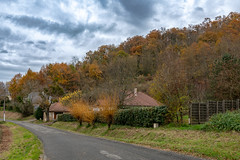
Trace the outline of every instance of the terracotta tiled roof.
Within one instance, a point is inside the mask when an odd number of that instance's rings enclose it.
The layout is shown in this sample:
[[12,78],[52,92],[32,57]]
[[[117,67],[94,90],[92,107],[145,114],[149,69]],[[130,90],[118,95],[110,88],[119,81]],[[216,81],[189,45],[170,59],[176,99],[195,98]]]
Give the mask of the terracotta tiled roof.
[[127,96],[124,101],[123,105],[128,106],[159,106],[162,104],[160,103],[151,97],[146,94],[142,92],[137,92],[137,95],[136,96],[132,93]]
[[67,107],[62,105],[61,103],[57,102],[55,103],[54,103],[50,106],[49,111],[52,112],[68,112],[69,110]]

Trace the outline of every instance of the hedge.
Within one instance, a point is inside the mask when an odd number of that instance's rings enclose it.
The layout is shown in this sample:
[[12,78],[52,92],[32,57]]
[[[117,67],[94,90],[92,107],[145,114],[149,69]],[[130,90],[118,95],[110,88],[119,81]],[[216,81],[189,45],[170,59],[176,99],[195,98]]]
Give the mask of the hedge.
[[225,131],[229,131],[233,130],[236,131],[240,131],[240,110],[236,111],[232,111],[234,112],[227,111],[226,113],[221,113],[214,115],[210,118],[209,122],[205,123],[202,129],[205,130]]
[[70,114],[60,114],[62,115],[58,115],[58,121],[68,122],[72,122],[77,121],[76,118],[75,118]]
[[167,107],[163,106],[159,107],[149,107],[137,108],[125,109],[119,110],[115,116],[114,123],[117,124],[122,125],[126,125],[138,127],[152,127],[154,122],[155,123],[164,124],[167,111]]
[[42,119],[43,121],[43,111],[41,107],[38,107],[34,114],[34,116],[37,120]]

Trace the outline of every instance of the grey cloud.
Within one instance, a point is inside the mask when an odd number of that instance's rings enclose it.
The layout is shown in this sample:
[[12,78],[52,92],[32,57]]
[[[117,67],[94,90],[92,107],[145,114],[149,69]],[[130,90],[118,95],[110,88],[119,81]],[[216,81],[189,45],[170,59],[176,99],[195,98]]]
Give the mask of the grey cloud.
[[204,9],[200,7],[195,7],[192,13],[192,16],[196,19],[204,18],[205,15],[204,10]]
[[32,41],[26,41],[22,43],[29,45],[31,45],[35,43]]
[[8,51],[6,50],[1,50],[0,53],[8,53]]
[[103,8],[107,8],[109,3],[109,1],[107,0],[97,0],[97,3],[98,1]]
[[2,16],[6,19],[9,20],[17,25],[24,26],[22,27],[37,29],[45,33],[52,34],[62,34],[66,35],[71,38],[76,37],[85,31],[94,32],[103,30],[113,29],[111,24],[110,26],[101,24],[94,24],[96,23],[86,24],[87,25],[80,23],[76,24],[72,23],[65,23],[63,24],[40,18],[36,17],[24,16],[16,16],[9,15],[5,16]]
[[204,12],[204,9],[200,7],[196,7],[194,10],[198,12]]
[[[124,17],[131,23],[137,25],[141,24],[146,23],[146,20],[150,19],[155,14],[154,5],[157,2],[154,0],[130,0],[132,1],[126,0],[121,0],[119,1],[121,5],[124,9],[124,11],[128,13],[127,17]],[[125,14],[123,13],[122,13],[123,15]]]
[[7,42],[5,41],[15,42],[19,42],[21,40],[25,39],[25,35],[24,37],[23,35],[18,33],[19,34],[13,33],[11,29],[7,27],[0,27],[0,43]]

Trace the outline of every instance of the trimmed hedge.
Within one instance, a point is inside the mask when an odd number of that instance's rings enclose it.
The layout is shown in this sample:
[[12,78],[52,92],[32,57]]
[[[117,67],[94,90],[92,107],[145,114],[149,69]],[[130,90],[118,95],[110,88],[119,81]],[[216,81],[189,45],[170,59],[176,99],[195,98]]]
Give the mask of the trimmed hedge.
[[114,124],[125,125],[133,126],[138,127],[153,127],[153,123],[159,123],[159,125],[164,124],[167,111],[167,107],[163,106],[159,107],[151,107],[135,108],[119,110],[115,116],[114,123]]
[[225,113],[220,113],[212,116],[209,122],[205,123],[204,127],[203,125],[203,130],[207,130],[224,131],[229,131],[233,130],[236,131],[240,131],[240,110],[231,112],[229,111]]
[[58,121],[69,122],[73,122],[78,120],[75,118],[70,114],[60,114],[62,115],[58,115]]

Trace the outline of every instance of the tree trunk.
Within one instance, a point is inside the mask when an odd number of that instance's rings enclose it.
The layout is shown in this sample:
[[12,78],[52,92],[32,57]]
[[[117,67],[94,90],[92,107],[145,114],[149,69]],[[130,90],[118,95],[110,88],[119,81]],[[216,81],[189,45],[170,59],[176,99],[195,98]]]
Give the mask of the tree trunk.
[[46,121],[49,122],[49,108],[46,108],[46,112],[45,110],[46,116]]
[[183,123],[183,113],[181,108],[179,112],[180,112],[180,119],[182,125]]
[[82,119],[79,119],[79,125],[82,126]]
[[108,119],[109,117],[108,124],[108,128],[109,130],[113,121],[113,117],[114,116],[110,115],[109,115]]

